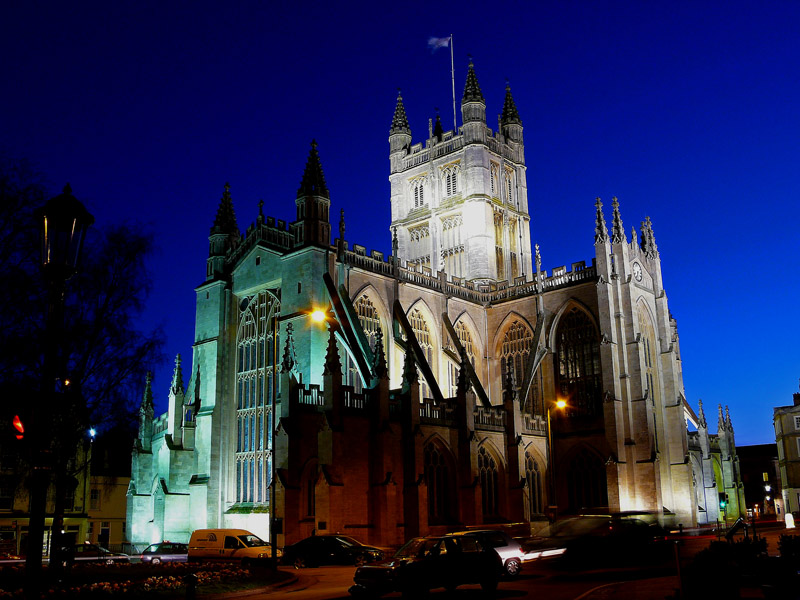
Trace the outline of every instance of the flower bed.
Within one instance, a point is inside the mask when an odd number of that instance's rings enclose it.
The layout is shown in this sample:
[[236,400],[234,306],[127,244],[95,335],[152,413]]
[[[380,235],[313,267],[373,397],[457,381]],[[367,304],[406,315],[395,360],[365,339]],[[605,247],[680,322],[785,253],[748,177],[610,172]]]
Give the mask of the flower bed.
[[[100,564],[76,565],[59,585],[46,581],[47,569],[43,571],[42,599],[76,597],[87,598],[123,594],[130,598],[156,595],[164,598],[184,596],[187,583],[192,579],[198,593],[209,593],[232,590],[250,585],[266,585],[276,578],[274,571],[247,570],[238,565],[221,563],[165,563],[157,567],[141,564],[104,565]],[[0,599],[23,598],[24,566],[5,567],[0,572]]]

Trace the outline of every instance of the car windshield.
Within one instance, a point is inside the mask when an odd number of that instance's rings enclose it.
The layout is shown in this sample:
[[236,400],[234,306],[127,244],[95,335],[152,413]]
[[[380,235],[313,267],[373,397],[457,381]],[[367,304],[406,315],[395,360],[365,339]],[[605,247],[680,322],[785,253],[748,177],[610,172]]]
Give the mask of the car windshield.
[[269,543],[254,535],[250,534],[248,535],[242,535],[237,537],[247,546],[250,547],[264,546],[268,546]]
[[151,545],[143,551],[143,554],[153,554],[157,552],[159,548],[159,544],[155,544]]
[[362,544],[356,540],[350,537],[346,536],[336,536],[335,539],[342,543],[345,547],[357,546],[361,546]]
[[424,556],[439,544],[440,540],[437,538],[415,538],[409,541],[396,552],[395,557],[398,558],[420,558]]

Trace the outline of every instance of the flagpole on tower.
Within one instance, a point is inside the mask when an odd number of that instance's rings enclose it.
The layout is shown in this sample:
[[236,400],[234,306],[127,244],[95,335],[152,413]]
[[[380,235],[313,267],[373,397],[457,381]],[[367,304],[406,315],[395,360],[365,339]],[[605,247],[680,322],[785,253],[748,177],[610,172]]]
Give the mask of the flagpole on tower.
[[453,106],[454,128],[454,137],[458,133],[457,129],[456,112],[455,90],[454,81],[454,71],[453,48],[453,36],[452,32],[450,38],[451,60],[451,78],[452,92]]

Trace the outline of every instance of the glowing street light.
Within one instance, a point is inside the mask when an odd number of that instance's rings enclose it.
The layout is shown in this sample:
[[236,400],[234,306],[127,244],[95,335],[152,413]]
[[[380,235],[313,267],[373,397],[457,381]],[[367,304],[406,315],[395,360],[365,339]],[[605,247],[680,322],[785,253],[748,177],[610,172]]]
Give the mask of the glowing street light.
[[310,314],[313,321],[320,323],[326,320],[326,316],[325,312],[320,309],[314,309]]
[[548,476],[549,486],[548,501],[552,510],[553,520],[556,518],[557,504],[555,495],[555,480],[554,467],[553,450],[551,426],[551,411],[553,406],[562,411],[567,405],[566,401],[562,398],[557,398],[556,402],[550,402],[547,407],[546,416],[547,449],[548,459]]

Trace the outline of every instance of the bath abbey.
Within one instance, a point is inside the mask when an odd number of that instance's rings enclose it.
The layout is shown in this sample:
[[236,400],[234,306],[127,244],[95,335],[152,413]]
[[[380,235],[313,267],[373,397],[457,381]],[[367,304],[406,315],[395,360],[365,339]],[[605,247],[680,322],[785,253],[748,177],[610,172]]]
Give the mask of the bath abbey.
[[195,333],[190,362],[177,357],[165,415],[154,415],[154,393],[149,379],[143,396],[128,495],[128,536],[133,544],[187,540],[194,528],[241,527],[265,538],[276,532],[279,547],[315,533],[344,533],[378,546],[396,546],[413,536],[457,530],[476,525],[529,525],[587,512],[649,511],[665,524],[689,526],[738,517],[744,506],[731,418],[726,408],[715,408],[717,427],[710,427],[701,403],[694,409],[685,396],[678,328],[668,306],[654,224],[647,218],[626,233],[621,203],[594,201],[595,227],[578,253],[595,257],[546,270],[531,237],[522,120],[508,86],[496,131],[487,126],[485,102],[473,64],[469,64],[461,105],[462,126],[445,132],[438,117],[415,144],[400,94],[388,129],[391,223],[385,223],[390,257],[347,239],[343,212],[335,209],[336,190],[328,190],[323,172],[324,151],[312,144],[304,171],[299,164],[295,221],[288,223],[263,214],[263,206],[243,233],[238,226],[230,187],[226,184],[210,232],[205,281],[196,288]]

